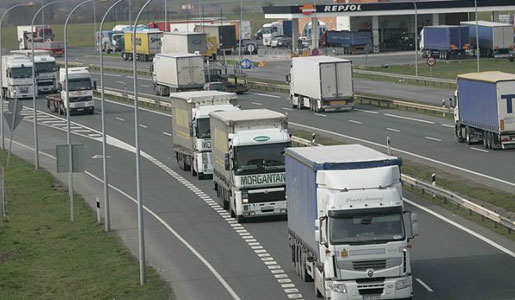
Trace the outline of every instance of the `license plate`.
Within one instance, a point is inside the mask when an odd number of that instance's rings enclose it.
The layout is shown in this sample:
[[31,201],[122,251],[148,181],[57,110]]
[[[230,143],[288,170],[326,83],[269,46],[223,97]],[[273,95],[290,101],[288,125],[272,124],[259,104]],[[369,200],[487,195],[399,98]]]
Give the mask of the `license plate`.
[[380,295],[364,295],[363,298],[365,300],[376,300],[380,299]]
[[331,101],[331,104],[334,105],[344,105],[345,103],[345,101],[341,100],[337,100],[339,101]]

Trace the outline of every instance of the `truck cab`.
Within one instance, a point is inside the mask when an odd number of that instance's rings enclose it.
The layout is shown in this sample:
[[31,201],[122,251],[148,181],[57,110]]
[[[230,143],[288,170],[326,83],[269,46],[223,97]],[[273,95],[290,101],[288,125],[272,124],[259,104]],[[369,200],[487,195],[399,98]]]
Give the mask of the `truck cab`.
[[96,82],[92,81],[91,75],[88,67],[78,67],[74,68],[68,68],[68,76],[69,80],[68,84],[69,92],[69,108],[68,106],[68,102],[66,98],[66,69],[64,68],[60,69],[59,79],[60,95],[60,99],[62,99],[60,106],[61,112],[72,113],[76,112],[81,113],[86,113],[93,114],[95,104],[93,98],[93,90],[96,89]]
[[35,70],[38,92],[57,92],[58,69],[55,58],[49,55],[45,56],[34,56],[35,66]]
[[2,92],[5,97],[9,99],[13,99],[32,98],[34,93],[32,75],[32,60],[26,56],[20,55],[8,55],[2,57]]
[[262,30],[262,42],[264,46],[271,46],[271,39],[277,36],[281,36],[284,35],[283,26],[282,22],[274,22],[272,23],[267,23],[263,25]]

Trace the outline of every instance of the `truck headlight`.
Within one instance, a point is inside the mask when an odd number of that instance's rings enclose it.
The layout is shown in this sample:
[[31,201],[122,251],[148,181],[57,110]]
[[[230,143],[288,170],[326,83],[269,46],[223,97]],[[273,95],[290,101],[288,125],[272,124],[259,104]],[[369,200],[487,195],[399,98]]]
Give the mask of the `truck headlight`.
[[331,291],[338,293],[342,293],[346,294],[347,292],[347,291],[346,287],[344,283],[340,283],[334,282],[333,283],[329,283],[329,287]]
[[248,192],[246,191],[242,191],[242,203],[248,203]]
[[410,282],[409,278],[405,278],[405,279],[398,280],[396,283],[396,290],[400,290],[406,288],[410,286]]

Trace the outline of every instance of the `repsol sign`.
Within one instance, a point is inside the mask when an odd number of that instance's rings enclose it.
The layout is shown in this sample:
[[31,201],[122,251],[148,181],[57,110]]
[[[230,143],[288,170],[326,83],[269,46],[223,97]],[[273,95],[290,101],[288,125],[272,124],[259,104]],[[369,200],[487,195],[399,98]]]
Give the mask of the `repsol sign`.
[[277,184],[281,184],[286,182],[285,173],[276,173],[272,174],[265,174],[253,175],[241,176],[240,179],[240,186],[251,186],[260,185]]
[[324,6],[323,12],[346,12],[361,11],[361,5],[359,4],[344,4],[340,5],[328,5]]

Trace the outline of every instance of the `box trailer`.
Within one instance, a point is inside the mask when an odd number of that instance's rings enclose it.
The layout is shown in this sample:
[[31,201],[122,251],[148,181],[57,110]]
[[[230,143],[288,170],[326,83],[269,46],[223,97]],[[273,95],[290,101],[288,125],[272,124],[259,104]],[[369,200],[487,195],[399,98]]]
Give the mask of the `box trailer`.
[[296,57],[292,58],[290,74],[286,77],[290,84],[290,103],[293,108],[309,108],[316,112],[327,110],[352,110],[354,101],[353,94],[352,67],[352,62],[349,60],[326,56],[312,56],[310,57]]
[[321,45],[327,47],[333,47],[344,48],[344,52],[348,54],[366,53],[370,53],[372,49],[372,36],[370,32],[364,32],[342,31],[326,31],[321,37]]
[[161,53],[165,54],[168,53],[197,53],[205,56],[207,49],[207,34],[199,32],[164,32],[162,39]]
[[[505,54],[514,49],[514,28],[512,24],[497,23],[495,22],[478,21],[479,49],[481,56],[487,57],[491,57],[497,54]],[[473,48],[477,49],[476,42],[476,22],[473,21],[461,22],[461,24],[469,27],[470,43]]]
[[236,39],[236,32],[235,25],[231,24],[205,24],[201,25],[197,25],[195,31],[200,32],[205,32],[209,36],[217,37],[217,44],[219,51],[227,51],[231,52],[232,50],[237,44]]
[[171,53],[169,54],[158,54],[154,57],[152,65],[152,78],[154,86],[154,90],[157,95],[166,96],[172,91],[173,92],[191,89],[201,89],[206,82],[205,77],[204,60],[202,56],[197,54],[183,53]]
[[431,56],[440,58],[441,59],[451,59],[459,56],[464,58],[466,50],[470,49],[469,28],[466,26],[462,26],[442,25],[440,26],[425,26],[421,31],[420,50],[423,57],[427,57]]
[[[161,49],[161,39],[164,34],[160,31],[136,31],[136,59],[143,62],[151,61],[157,53],[160,53]],[[122,58],[125,60],[133,60],[133,55],[132,42],[133,44],[132,32],[124,32],[124,46],[122,52]]]
[[515,75],[495,71],[491,72],[471,73],[458,75],[457,81],[456,102],[454,113],[455,125],[455,133],[458,141],[470,144],[478,142],[483,144],[486,149],[506,149],[515,148]]

